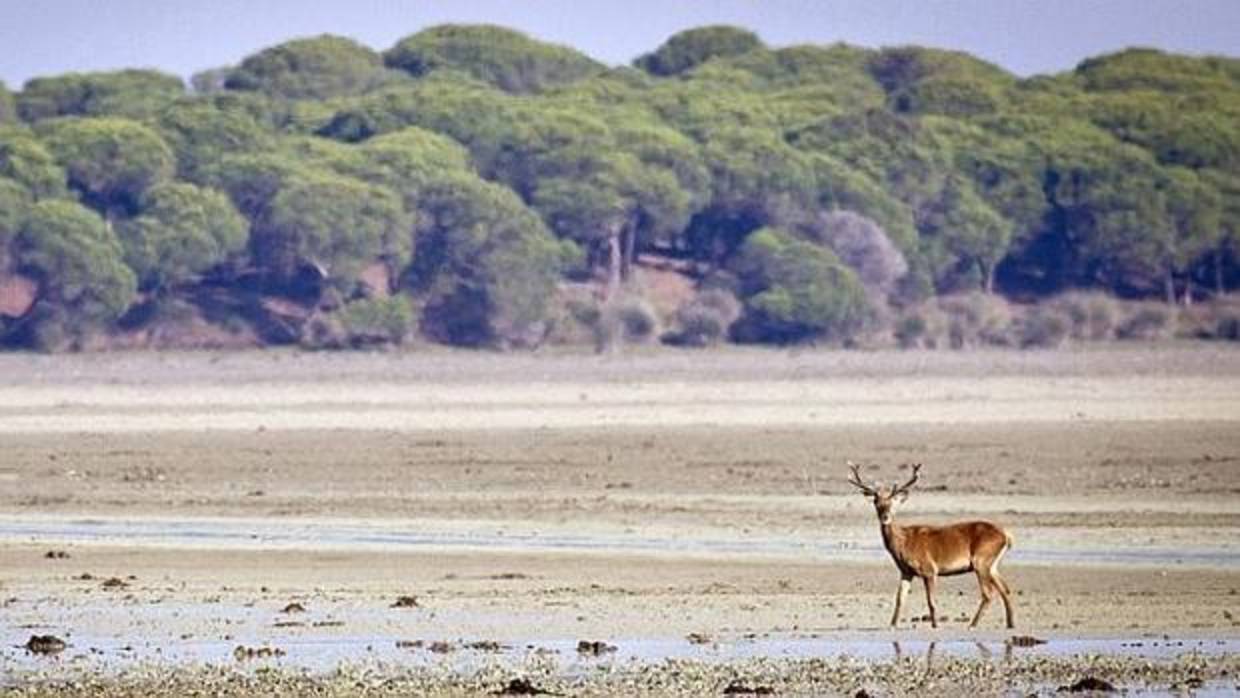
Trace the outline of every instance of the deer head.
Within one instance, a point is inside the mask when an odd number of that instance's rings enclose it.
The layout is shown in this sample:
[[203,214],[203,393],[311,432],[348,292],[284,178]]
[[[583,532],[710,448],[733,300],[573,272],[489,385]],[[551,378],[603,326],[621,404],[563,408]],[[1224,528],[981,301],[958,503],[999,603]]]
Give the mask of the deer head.
[[892,513],[896,505],[904,502],[914,484],[918,481],[921,464],[912,464],[912,477],[902,485],[894,485],[886,488],[866,484],[860,475],[858,466],[849,461],[848,464],[851,474],[848,480],[873,502],[877,514],[882,524],[890,524],[892,520]]

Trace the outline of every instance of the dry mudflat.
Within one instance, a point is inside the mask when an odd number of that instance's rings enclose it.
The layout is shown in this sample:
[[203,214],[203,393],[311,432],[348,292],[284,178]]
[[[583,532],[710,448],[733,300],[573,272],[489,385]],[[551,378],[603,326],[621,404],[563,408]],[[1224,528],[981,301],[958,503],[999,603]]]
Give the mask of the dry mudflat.
[[[1132,690],[1232,693],[1240,677],[1240,351],[1217,344],[1041,352],[890,353],[745,351],[665,352],[607,357],[559,355],[221,353],[0,357],[0,693],[45,695],[322,694],[479,694],[540,689],[566,695],[957,694],[1051,693],[1090,677]],[[995,606],[978,632],[964,627],[978,600],[975,580],[957,576],[940,585],[941,628],[931,631],[918,590],[899,631],[886,628],[897,577],[880,544],[874,513],[843,481],[846,460],[867,464],[867,475],[885,481],[907,476],[906,463],[923,462],[923,484],[899,515],[903,521],[997,520],[1014,532],[1017,544],[1002,566],[1016,593],[1018,631],[1006,631]],[[56,635],[67,647],[51,655],[24,649],[31,635]]]

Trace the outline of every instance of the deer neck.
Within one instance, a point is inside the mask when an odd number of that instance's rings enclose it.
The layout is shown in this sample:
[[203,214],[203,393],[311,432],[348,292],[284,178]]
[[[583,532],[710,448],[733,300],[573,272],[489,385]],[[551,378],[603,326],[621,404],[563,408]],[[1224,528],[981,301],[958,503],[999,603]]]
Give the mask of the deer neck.
[[903,527],[894,524],[889,517],[886,521],[880,519],[880,529],[884,545],[892,557],[897,560],[901,560],[902,558],[898,551],[903,548],[904,532]]

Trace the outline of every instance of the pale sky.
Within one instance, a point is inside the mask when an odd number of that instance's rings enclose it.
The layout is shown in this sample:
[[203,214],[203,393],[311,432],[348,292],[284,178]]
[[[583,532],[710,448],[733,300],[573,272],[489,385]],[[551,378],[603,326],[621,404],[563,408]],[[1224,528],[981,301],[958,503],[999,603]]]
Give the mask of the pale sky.
[[571,45],[606,63],[620,64],[656,47],[675,31],[705,24],[729,23],[754,30],[770,45],[843,42],[870,47],[915,44],[965,50],[1021,75],[1068,70],[1084,58],[1138,44],[1178,52],[1240,55],[1240,0],[623,0],[341,0],[335,3],[311,0],[0,0],[0,79],[16,90],[31,76],[148,66],[186,77],[199,70],[236,63],[250,53],[294,37],[328,33],[347,35],[380,51],[419,29],[446,22],[499,24],[519,29],[541,39]]

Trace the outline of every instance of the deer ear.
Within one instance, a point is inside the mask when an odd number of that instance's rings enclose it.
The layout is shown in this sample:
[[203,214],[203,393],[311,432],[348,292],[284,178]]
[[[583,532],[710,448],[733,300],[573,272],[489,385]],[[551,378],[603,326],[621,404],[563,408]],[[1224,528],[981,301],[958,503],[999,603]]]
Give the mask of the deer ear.
[[900,503],[907,501],[908,495],[908,491],[901,491],[897,496]]

